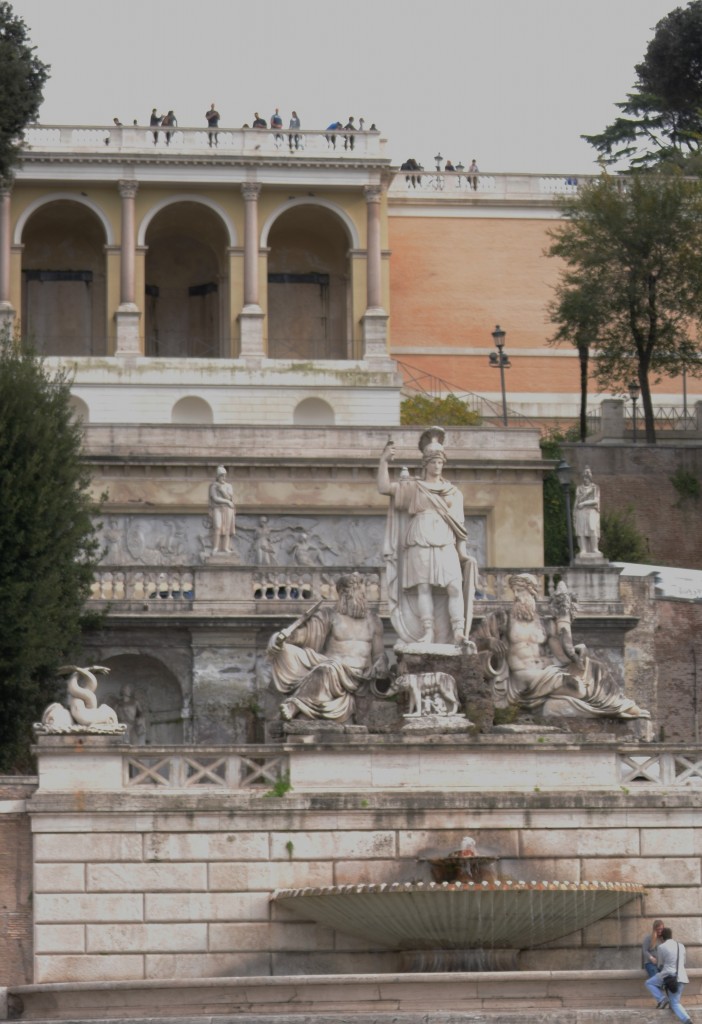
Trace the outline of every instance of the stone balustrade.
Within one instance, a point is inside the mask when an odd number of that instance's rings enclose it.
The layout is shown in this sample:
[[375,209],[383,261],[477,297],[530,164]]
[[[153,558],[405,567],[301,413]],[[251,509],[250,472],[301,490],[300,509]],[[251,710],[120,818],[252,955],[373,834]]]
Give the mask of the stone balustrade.
[[[613,790],[636,793],[657,789],[702,788],[702,746],[602,741],[585,745],[573,744],[571,735],[544,732],[535,751],[534,734],[513,734],[468,736],[461,744],[442,747],[435,765],[425,754],[420,778],[417,757],[419,746],[408,737],[360,734],[337,746],[303,736],[291,737],[284,748],[279,744],[231,746],[128,746],[116,738],[85,737],[77,755],[74,736],[39,736],[38,741],[41,792],[62,792],[77,785],[83,791],[232,791],[249,790],[282,797],[288,789],[298,794],[332,790],[392,790],[416,783],[426,790],[452,788],[482,791],[488,775],[493,789],[532,792],[535,787],[552,789]],[[84,768],[88,752],[92,769],[88,776]]]
[[[325,130],[251,129],[218,128],[214,133],[217,137],[216,145],[210,145],[210,136],[214,131],[206,128],[178,127],[172,129],[141,126],[115,126],[35,125],[25,130],[25,148],[32,152],[69,152],[79,154],[97,150],[103,152],[108,148],[110,152],[171,152],[178,155],[208,152],[225,156],[283,156],[303,160],[324,155],[350,160],[383,157],[386,143],[378,132],[347,132],[340,130],[332,133]],[[171,137],[168,145],[165,138],[168,130]],[[159,137],[154,143],[154,130]]]
[[[273,607],[281,614],[299,614],[299,603],[336,599],[335,579],[343,573],[355,571],[354,567],[261,567],[234,565],[228,560],[211,557],[205,565],[188,568],[138,567],[121,566],[95,572],[90,594],[91,605],[109,604],[112,613],[137,611],[160,616],[166,608],[176,608],[182,612],[202,613],[207,606],[216,605],[221,612],[229,609],[231,614],[271,614]],[[476,596],[478,616],[513,599],[508,577],[515,573],[527,571],[537,578],[541,597],[545,601],[561,579],[565,580],[569,589],[578,599],[581,619],[619,611],[619,576],[622,569],[605,564],[597,567],[545,568],[522,569],[489,567],[481,570]],[[379,567],[375,570],[359,570],[365,574],[368,599],[372,605],[379,605],[381,614],[387,615],[387,598],[383,570]]]
[[390,198],[395,199],[404,196],[426,197],[451,199],[459,196],[477,203],[505,199],[551,201],[554,197],[575,196],[580,184],[594,177],[586,175],[577,177],[559,174],[503,173],[482,173],[470,176],[466,171],[421,171],[399,171],[394,175],[388,190]]

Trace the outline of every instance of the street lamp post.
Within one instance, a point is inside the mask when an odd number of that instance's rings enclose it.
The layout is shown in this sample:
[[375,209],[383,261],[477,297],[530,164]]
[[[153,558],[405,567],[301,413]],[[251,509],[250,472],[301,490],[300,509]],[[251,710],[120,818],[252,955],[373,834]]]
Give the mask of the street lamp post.
[[502,411],[503,425],[508,426],[506,396],[505,377],[504,372],[506,368],[510,368],[511,364],[508,356],[504,351],[506,332],[501,329],[498,324],[492,333],[492,337],[498,353],[490,353],[489,360],[491,366],[500,368],[500,372],[502,403]]
[[443,158],[440,151],[434,156],[436,167],[437,172],[441,172],[441,165]]
[[567,530],[569,565],[573,565],[574,557],[573,535],[571,509],[570,486],[571,468],[566,460],[562,459],[559,463],[556,469],[556,473],[563,492],[566,510]]
[[632,424],[633,444],[637,443],[637,403],[640,393],[640,387],[638,383],[634,381],[631,381],[628,386],[629,394],[632,401]]

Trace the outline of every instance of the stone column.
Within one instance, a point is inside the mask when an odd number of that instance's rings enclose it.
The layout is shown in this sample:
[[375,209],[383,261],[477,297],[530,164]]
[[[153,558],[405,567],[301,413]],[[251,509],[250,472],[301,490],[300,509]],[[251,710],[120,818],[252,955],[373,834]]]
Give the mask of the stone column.
[[381,185],[364,186],[367,207],[367,303],[363,321],[364,359],[388,361],[387,344],[387,326],[388,316],[382,305],[381,236],[381,203],[383,190]]
[[135,200],[138,189],[138,182],[131,180],[120,180],[118,186],[121,198],[121,248],[120,271],[120,304],[115,315],[116,325],[116,356],[133,356],[142,354],[139,336],[139,327],[141,313],[135,301]]
[[263,345],[263,312],[259,304],[259,276],[258,269],[259,253],[258,200],[261,190],[261,184],[246,182],[241,187],[245,205],[244,256],[244,306],[239,316],[240,326],[240,356],[249,363],[260,364],[265,355]]
[[15,317],[15,311],[12,305],[10,295],[11,234],[11,186],[0,183],[0,329],[7,325],[11,330]]

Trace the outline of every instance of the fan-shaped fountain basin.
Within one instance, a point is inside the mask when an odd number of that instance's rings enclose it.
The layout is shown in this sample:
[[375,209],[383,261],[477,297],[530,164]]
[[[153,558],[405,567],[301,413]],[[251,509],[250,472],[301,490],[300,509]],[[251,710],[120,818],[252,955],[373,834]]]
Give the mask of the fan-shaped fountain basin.
[[[276,903],[303,918],[399,951],[478,950],[484,951],[528,949],[554,940],[590,925],[615,911],[645,891],[643,887],[629,883],[591,882],[513,882],[495,880],[479,882],[375,884],[281,890],[273,894]],[[490,969],[489,956],[467,958],[459,969],[467,970],[475,962],[482,969]],[[507,965],[505,958],[493,957],[492,969],[502,969]]]

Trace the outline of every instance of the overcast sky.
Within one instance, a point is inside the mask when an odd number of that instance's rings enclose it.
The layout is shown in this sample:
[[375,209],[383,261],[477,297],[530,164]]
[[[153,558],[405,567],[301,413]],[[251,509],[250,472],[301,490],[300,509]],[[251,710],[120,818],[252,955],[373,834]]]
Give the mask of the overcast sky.
[[345,123],[350,115],[376,123],[389,142],[389,155],[398,163],[410,156],[431,167],[435,152],[467,165],[474,156],[482,171],[583,172],[594,170],[593,151],[579,136],[600,131],[616,115],[615,101],[622,100],[635,81],[634,65],[641,60],[656,23],[677,5],[673,0],[118,0],[12,0],[13,11],[24,19],[40,58],[53,67],[39,118],[46,124],[109,124],[115,116],[125,123],[146,123],[152,107],[174,110],[181,126],[203,126],[205,109],[215,101],[225,127],[251,123],[255,109],[267,118],[278,105],[286,126],[293,107],[307,128],[323,128],[336,118]]

